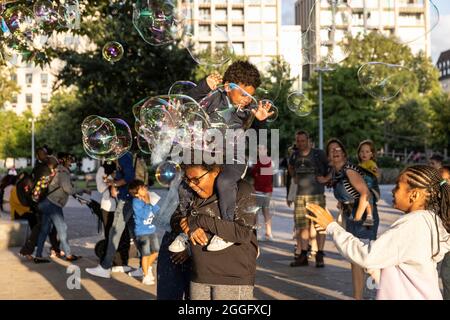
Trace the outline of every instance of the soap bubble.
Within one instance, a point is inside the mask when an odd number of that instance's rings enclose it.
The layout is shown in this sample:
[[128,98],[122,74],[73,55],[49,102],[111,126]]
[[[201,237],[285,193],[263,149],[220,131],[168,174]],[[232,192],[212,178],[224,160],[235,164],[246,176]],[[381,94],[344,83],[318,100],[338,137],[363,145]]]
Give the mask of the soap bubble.
[[169,88],[168,95],[186,95],[189,91],[197,86],[196,84],[190,81],[175,81],[177,82],[173,83],[171,87]]
[[179,164],[175,162],[171,161],[165,161],[158,165],[158,166],[156,170],[155,177],[157,181],[161,186],[165,187],[169,187],[171,182],[176,178],[177,174],[181,174],[181,168]]
[[102,54],[104,59],[109,62],[113,63],[119,61],[123,57],[124,51],[123,47],[120,43],[115,41],[112,41],[105,44],[102,50]]
[[6,10],[3,17],[5,21],[6,25],[11,33],[16,37],[20,39],[24,38],[24,40],[32,40],[33,35],[34,23],[33,14],[30,10],[25,7],[21,6],[15,6],[17,7],[12,7]]
[[33,8],[34,16],[35,20],[39,27],[45,31],[51,31],[55,28],[59,21],[59,16],[57,10],[53,4],[50,0],[39,0],[34,3]]
[[61,3],[58,9],[59,19],[59,23],[61,27],[65,27],[69,29],[80,29],[80,11],[79,4],[78,0],[67,0],[63,2],[65,3]]
[[173,42],[180,37],[180,35],[183,18],[182,14],[178,11],[172,1],[164,0],[138,0],[134,6],[132,22],[135,28],[144,41],[151,45],[158,46],[165,45]]
[[209,42],[205,48],[194,35],[194,33],[188,31],[184,34],[183,43],[185,47],[195,62],[201,65],[212,66],[218,67],[230,61],[234,53],[234,48],[231,40],[225,30],[217,26],[214,26],[211,37],[215,40],[213,48]]
[[83,122],[81,127],[83,136],[82,141],[85,152],[92,158],[100,160],[114,160],[123,156],[126,152],[130,150],[132,143],[132,136],[131,131],[128,125],[124,120],[117,118],[106,118],[98,116],[88,116]]
[[405,86],[407,86],[412,75],[410,70],[404,66],[379,62],[370,62],[361,66],[358,71],[358,79],[363,89],[371,96],[382,101],[388,101],[396,97]]
[[287,103],[288,109],[298,116],[303,117],[310,115],[313,109],[314,105],[314,103],[309,99],[301,92],[297,91],[290,93],[287,98]]

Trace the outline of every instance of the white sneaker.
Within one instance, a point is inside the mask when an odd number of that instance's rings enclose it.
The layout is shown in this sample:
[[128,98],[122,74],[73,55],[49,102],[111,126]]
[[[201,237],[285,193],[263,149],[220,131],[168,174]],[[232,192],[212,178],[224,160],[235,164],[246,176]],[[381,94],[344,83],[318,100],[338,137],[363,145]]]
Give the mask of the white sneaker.
[[130,272],[128,272],[128,275],[132,277],[143,277],[144,275],[142,268],[137,268],[139,269],[136,269]]
[[169,246],[168,248],[170,252],[178,253],[183,251],[186,250],[187,245],[188,241],[188,237],[186,234],[182,233],[181,232]]
[[111,271],[114,273],[126,273],[131,271],[132,269],[131,267],[127,266],[114,266]]
[[211,240],[209,245],[207,246],[207,250],[210,251],[218,251],[223,250],[233,245],[235,243],[225,241],[221,238],[215,235]]
[[85,268],[86,272],[94,276],[105,278],[110,278],[111,276],[111,269],[105,269],[100,265],[96,266],[98,267],[92,268]]
[[269,242],[273,242],[274,240],[272,235],[265,235],[264,240],[265,241]]
[[154,281],[155,279],[155,278],[152,271],[152,267],[151,266],[148,268],[147,277],[148,277]]
[[148,275],[146,276],[142,279],[142,283],[145,285],[154,285],[155,283],[154,277],[153,279]]

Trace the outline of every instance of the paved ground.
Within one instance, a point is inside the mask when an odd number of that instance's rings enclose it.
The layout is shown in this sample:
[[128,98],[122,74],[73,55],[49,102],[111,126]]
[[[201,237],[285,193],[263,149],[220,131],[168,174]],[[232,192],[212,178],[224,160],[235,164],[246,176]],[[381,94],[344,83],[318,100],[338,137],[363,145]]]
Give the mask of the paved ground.
[[[155,286],[144,286],[139,281],[124,274],[114,274],[112,280],[90,277],[83,268],[95,266],[98,261],[93,251],[95,243],[102,237],[97,228],[97,220],[88,209],[72,199],[64,211],[69,230],[68,234],[74,253],[84,257],[74,265],[81,267],[81,289],[68,289],[67,282],[71,283],[71,273],[67,273],[68,262],[55,258],[53,263],[38,265],[22,259],[18,256],[18,248],[0,251],[0,299],[155,299]],[[325,248],[326,253],[324,269],[316,269],[312,260],[309,267],[291,268],[289,263],[293,257],[294,242],[292,238],[293,222],[292,211],[285,203],[285,188],[279,188],[274,191],[272,202],[272,211],[274,212],[273,225],[275,242],[260,242],[261,254],[258,260],[255,295],[257,299],[351,299],[351,278],[350,265],[337,252],[332,242],[327,241]],[[380,233],[400,215],[390,207],[392,186],[382,186],[382,199],[379,204],[381,218]],[[336,214],[336,202],[331,193],[327,192],[327,206]],[[366,297],[370,299],[374,296],[373,290],[367,290]],[[138,265],[138,260],[134,257],[130,263],[133,267]]]

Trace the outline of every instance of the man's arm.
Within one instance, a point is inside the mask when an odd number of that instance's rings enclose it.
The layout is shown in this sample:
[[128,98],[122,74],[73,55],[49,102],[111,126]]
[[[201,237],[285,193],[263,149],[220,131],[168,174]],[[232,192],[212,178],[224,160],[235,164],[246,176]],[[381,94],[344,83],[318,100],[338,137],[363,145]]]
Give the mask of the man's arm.
[[209,86],[207,82],[207,79],[205,78],[198,83],[198,85],[187,92],[186,95],[192,98],[196,101],[200,101],[202,99],[210,92],[211,92],[211,88]]

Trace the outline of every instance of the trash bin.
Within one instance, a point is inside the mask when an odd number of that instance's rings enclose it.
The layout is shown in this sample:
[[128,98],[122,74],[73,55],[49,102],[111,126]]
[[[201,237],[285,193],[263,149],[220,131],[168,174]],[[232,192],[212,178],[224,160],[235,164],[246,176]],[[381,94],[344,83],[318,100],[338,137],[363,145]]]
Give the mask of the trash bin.
[[275,171],[274,170],[273,181],[273,187],[285,187],[286,183],[286,179],[285,178],[286,174],[286,170],[284,169],[279,169]]

